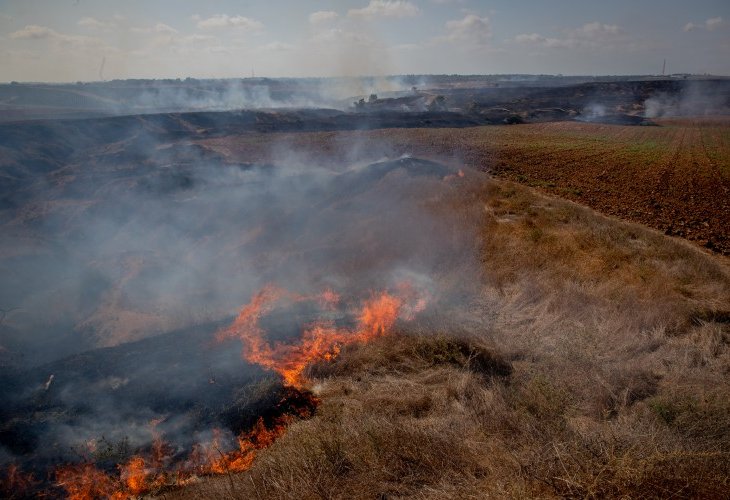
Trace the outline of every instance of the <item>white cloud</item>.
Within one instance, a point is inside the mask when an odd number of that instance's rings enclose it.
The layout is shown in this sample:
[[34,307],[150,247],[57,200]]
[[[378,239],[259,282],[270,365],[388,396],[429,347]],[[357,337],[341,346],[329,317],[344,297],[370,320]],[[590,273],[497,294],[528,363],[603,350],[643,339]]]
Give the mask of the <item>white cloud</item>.
[[520,34],[515,37],[514,41],[520,44],[531,45],[538,45],[551,48],[562,48],[573,47],[577,45],[577,42],[573,39],[562,39],[543,36],[537,33],[533,33],[529,34]]
[[372,19],[380,17],[398,18],[413,17],[419,15],[421,11],[418,7],[408,0],[370,0],[370,2],[366,7],[358,9],[350,9],[347,15],[351,17],[368,19]]
[[213,54],[228,54],[228,55],[232,54],[231,50],[226,46],[219,45],[217,46],[213,46],[208,49],[208,53],[209,52]]
[[445,26],[447,32],[444,36],[439,38],[439,40],[476,46],[484,46],[488,44],[492,37],[490,21],[488,17],[480,17],[474,14],[467,14],[463,19],[448,21]]
[[621,29],[616,25],[610,25],[597,22],[590,22],[573,31],[573,33],[591,38],[600,37],[604,35],[615,35],[620,33]]
[[194,34],[185,38],[192,43],[200,44],[201,43],[208,43],[220,41],[217,37],[212,36],[208,35]]
[[370,46],[374,44],[374,40],[363,33],[348,31],[338,28],[332,28],[318,32],[310,40],[316,44],[321,44],[332,47],[336,47],[344,45],[351,46],[351,45]]
[[173,35],[179,33],[176,29],[164,23],[158,22],[154,26],[145,28],[137,27],[131,28],[131,31],[138,33],[154,33],[166,35]]
[[27,25],[22,29],[9,34],[9,38],[21,40],[47,40],[54,43],[59,46],[73,45],[77,47],[96,48],[102,48],[110,49],[110,47],[101,40],[97,38],[77,35],[64,34],[45,26],[33,25]]
[[103,21],[97,19],[92,17],[84,17],[77,22],[78,25],[84,27],[102,30],[110,29],[114,24],[113,22]]
[[334,21],[339,17],[338,13],[334,11],[317,11],[309,15],[309,22],[312,24],[321,24]]
[[153,28],[156,33],[177,33],[178,31],[170,26],[164,23],[157,23]]
[[36,25],[27,25],[22,29],[10,34],[10,38],[17,39],[48,39],[61,34],[47,27]]
[[296,49],[295,45],[290,44],[283,42],[275,41],[261,46],[260,45],[259,49],[269,51],[280,52],[287,51],[291,51]]
[[537,33],[519,34],[514,37],[513,41],[519,44],[526,45],[542,46],[548,48],[576,48],[587,47],[596,48],[602,46],[607,46],[620,41],[623,31],[619,26],[600,23],[598,22],[591,22],[574,29],[569,29],[563,30],[564,36],[560,37],[548,37]]
[[193,16],[193,20],[197,21],[197,27],[201,29],[241,28],[250,31],[259,31],[263,29],[263,24],[257,20],[242,16],[230,16],[226,14],[218,14],[203,20],[200,16]]
[[520,34],[515,37],[515,41],[519,43],[541,43],[547,38],[537,33],[533,33],[529,34]]
[[725,24],[722,17],[714,17],[716,18],[711,18],[707,20],[706,19],[705,25],[707,30],[712,31],[721,27]]
[[722,17],[716,17],[707,19],[704,23],[697,24],[692,22],[689,22],[682,28],[684,32],[688,32],[700,29],[704,29],[708,31],[714,31],[718,29],[723,28],[727,24]]

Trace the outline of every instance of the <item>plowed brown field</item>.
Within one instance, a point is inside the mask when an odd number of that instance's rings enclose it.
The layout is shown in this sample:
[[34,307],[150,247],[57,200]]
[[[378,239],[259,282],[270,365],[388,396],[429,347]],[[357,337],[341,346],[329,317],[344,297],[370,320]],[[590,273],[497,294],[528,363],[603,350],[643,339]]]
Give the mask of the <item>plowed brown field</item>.
[[669,234],[686,238],[719,253],[730,255],[730,118],[690,118],[661,120],[658,127],[621,126],[578,122],[565,122],[512,126],[493,126],[453,129],[385,129],[369,131],[268,134],[249,134],[206,140],[202,143],[239,161],[275,160],[291,151],[319,156],[323,152],[332,160],[372,159],[387,154],[411,154],[431,157],[448,162],[459,162],[589,206],[604,213],[647,225]]

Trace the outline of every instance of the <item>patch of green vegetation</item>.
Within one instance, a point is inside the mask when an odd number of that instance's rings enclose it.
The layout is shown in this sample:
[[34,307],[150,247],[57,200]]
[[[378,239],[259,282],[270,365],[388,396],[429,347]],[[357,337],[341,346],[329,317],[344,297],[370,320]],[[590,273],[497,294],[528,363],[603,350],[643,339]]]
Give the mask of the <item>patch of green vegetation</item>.
[[559,193],[570,196],[570,195],[575,196],[582,196],[584,192],[580,189],[575,187],[569,186],[567,187],[559,187],[558,190]]
[[655,398],[649,402],[648,405],[664,424],[671,425],[676,420],[680,413],[680,409],[671,402],[663,400],[659,398]]

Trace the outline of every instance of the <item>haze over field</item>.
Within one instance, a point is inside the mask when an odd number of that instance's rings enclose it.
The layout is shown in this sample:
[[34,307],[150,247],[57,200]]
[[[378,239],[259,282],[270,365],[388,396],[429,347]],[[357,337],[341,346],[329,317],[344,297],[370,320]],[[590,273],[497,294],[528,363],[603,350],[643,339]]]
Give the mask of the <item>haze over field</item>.
[[239,77],[252,75],[308,77],[398,74],[493,74],[497,73],[600,74],[659,74],[666,58],[666,73],[730,74],[730,4],[722,0],[617,1],[613,2],[565,0],[552,1],[408,0],[332,0],[258,2],[166,0],[120,2],[76,0],[0,1],[0,81],[82,81],[131,78]]
[[431,0],[183,1],[0,0],[0,498],[159,499],[583,498],[725,498],[730,476],[730,6],[727,1]]

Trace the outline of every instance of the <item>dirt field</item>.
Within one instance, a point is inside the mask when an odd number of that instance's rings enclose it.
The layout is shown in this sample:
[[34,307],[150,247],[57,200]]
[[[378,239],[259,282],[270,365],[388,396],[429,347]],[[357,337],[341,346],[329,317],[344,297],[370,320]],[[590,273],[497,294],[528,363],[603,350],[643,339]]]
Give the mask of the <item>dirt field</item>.
[[[328,153],[335,159],[374,158],[387,154],[410,154],[433,157],[446,162],[459,162],[591,207],[604,213],[647,225],[671,235],[682,237],[727,256],[730,252],[730,118],[683,119],[661,119],[658,127],[623,126],[574,122],[564,122],[511,126],[492,126],[461,129],[386,129],[370,131],[251,135],[232,136],[207,140],[201,143],[240,161],[273,160],[290,150]],[[280,145],[272,150],[271,143]]]

